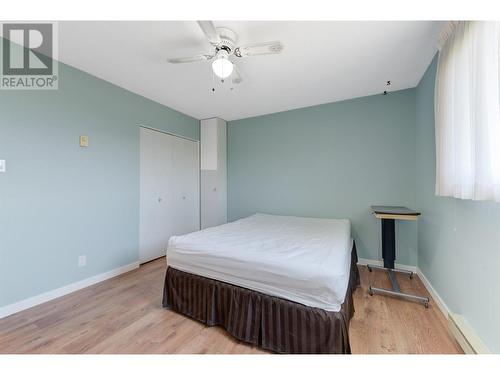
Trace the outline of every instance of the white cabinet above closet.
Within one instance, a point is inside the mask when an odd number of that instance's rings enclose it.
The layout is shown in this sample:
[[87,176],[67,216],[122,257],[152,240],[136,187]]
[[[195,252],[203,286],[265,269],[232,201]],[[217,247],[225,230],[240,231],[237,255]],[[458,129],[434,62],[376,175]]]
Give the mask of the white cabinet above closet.
[[201,227],[202,229],[226,223],[227,221],[227,164],[226,157],[227,153],[226,146],[226,121],[218,118],[201,120],[200,128],[201,148]]

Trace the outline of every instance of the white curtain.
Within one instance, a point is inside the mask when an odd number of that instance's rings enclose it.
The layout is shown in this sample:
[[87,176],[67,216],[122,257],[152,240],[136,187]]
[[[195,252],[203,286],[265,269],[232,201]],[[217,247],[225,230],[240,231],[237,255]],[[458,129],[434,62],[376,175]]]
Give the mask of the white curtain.
[[454,197],[464,199],[500,201],[500,101],[499,58],[500,22],[465,21],[450,23],[441,38],[442,45],[439,55],[435,91],[436,179],[436,195]]

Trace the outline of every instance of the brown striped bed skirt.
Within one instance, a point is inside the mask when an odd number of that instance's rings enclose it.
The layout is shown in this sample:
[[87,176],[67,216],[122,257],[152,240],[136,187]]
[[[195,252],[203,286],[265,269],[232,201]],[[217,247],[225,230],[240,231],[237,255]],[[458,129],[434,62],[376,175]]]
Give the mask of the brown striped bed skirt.
[[241,287],[178,270],[171,267],[167,267],[163,298],[163,306],[197,320],[209,326],[219,325],[237,339],[273,352],[294,354],[303,353],[324,353],[351,354],[348,331],[349,322],[354,313],[353,294],[360,281],[359,272],[357,268],[357,254],[355,244],[352,250],[350,276],[345,299],[338,313],[308,306]]

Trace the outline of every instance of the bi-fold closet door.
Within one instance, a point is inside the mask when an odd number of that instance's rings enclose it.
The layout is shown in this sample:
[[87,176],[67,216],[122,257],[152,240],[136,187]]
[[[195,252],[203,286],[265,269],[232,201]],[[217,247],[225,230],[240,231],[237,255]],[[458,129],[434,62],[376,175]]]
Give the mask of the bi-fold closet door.
[[141,127],[140,132],[140,255],[141,263],[164,256],[169,238],[173,235],[179,235],[199,230],[200,221],[199,216],[199,151],[198,142]]

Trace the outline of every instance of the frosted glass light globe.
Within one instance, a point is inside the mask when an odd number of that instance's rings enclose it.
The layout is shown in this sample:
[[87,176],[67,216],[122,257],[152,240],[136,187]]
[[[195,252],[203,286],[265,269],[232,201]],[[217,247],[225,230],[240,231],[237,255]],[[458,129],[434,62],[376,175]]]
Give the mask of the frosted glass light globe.
[[233,64],[228,58],[228,53],[224,50],[220,50],[212,64],[212,67],[214,74],[223,79],[231,75],[233,70]]

